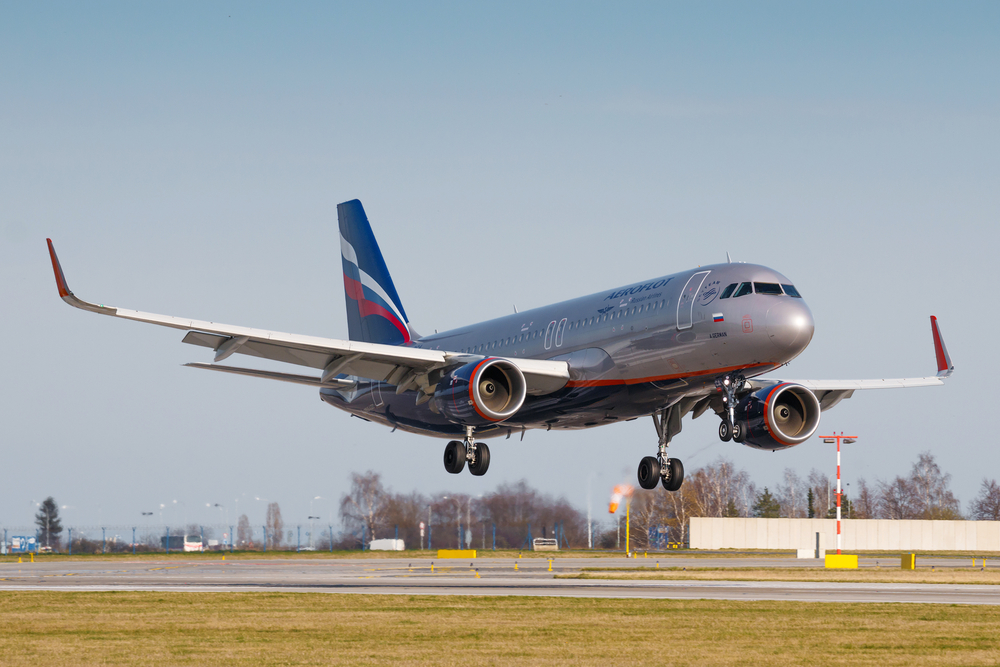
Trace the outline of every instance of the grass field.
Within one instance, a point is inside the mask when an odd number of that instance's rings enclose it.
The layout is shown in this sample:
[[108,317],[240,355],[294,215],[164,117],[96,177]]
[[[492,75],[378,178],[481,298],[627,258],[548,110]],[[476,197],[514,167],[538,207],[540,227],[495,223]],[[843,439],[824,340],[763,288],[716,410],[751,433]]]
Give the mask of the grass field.
[[902,604],[844,604],[495,597],[429,597],[262,593],[218,594],[0,592],[0,663],[7,665],[326,665],[333,664],[396,665],[802,665],[995,665],[1000,663],[1000,608]]

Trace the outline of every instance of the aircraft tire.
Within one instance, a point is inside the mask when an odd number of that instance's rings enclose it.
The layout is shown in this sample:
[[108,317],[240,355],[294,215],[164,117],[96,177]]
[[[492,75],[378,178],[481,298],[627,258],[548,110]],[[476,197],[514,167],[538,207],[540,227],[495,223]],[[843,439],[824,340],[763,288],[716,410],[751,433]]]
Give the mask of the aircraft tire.
[[668,491],[674,492],[680,489],[682,485],[684,477],[684,470],[682,462],[678,459],[669,459],[670,474],[668,478],[663,478],[663,486]]
[[732,440],[733,436],[733,427],[727,418],[720,421],[719,432],[719,437],[721,441],[728,442]]
[[733,429],[732,438],[734,442],[740,443],[744,442],[746,435],[743,425],[737,422],[733,425]]
[[476,444],[476,458],[474,462],[470,462],[468,467],[471,474],[478,476],[484,475],[488,470],[490,463],[490,451],[488,446],[484,443]]
[[445,446],[444,457],[444,466],[447,472],[454,474],[458,474],[464,469],[466,461],[466,449],[464,443],[460,441],[451,441]]
[[641,459],[638,469],[637,474],[639,485],[644,489],[653,489],[657,486],[660,476],[660,462],[654,457],[648,456]]

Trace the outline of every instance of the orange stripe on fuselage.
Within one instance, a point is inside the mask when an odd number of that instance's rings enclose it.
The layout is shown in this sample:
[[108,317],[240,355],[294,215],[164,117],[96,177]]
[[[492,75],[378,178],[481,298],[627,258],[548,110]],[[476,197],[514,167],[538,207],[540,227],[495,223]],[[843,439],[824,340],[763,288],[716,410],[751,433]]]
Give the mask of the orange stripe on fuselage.
[[759,363],[746,366],[736,366],[666,375],[624,379],[569,381],[566,386],[574,388],[583,387],[592,387],[622,385],[632,385],[662,381],[698,377],[752,368],[775,367],[779,364],[771,363]]

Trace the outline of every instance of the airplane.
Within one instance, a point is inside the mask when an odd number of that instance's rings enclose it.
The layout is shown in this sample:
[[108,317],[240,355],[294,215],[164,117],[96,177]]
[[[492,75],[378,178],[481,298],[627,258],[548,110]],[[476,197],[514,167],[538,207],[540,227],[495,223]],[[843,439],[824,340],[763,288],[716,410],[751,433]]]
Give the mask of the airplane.
[[[117,308],[80,300],[70,289],[50,238],[47,242],[59,294],[69,305],[91,312],[184,330],[182,342],[214,350],[214,363],[190,363],[185,366],[318,387],[322,401],[364,420],[413,433],[450,439],[442,456],[447,473],[458,474],[466,467],[477,477],[488,472],[491,453],[484,440],[534,429],[584,429],[651,416],[657,435],[657,451],[639,462],[637,477],[641,488],[677,491],[684,481],[683,462],[668,455],[668,446],[681,430],[683,416],[697,418],[710,409],[719,417],[719,438],[764,450],[781,450],[803,443],[817,431],[822,413],[859,390],[941,385],[954,369],[935,317],[930,318],[937,372],[933,377],[871,380],[786,380],[762,377],[789,363],[807,348],[815,331],[811,311],[791,280],[764,265],[730,262],[691,269],[448,331],[421,336],[411,326],[361,203],[356,199],[337,205],[348,322],[348,340],[276,332]],[[236,353],[314,369],[310,375],[220,364]]]

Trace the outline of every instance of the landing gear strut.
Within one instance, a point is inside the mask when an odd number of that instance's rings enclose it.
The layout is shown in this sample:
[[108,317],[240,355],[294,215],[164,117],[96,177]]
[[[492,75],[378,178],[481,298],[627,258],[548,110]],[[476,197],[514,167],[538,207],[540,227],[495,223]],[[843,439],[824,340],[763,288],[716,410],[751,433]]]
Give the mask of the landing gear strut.
[[656,412],[652,416],[658,436],[658,452],[656,457],[650,456],[644,457],[640,462],[637,475],[640,486],[645,489],[654,489],[661,481],[666,491],[679,491],[683,481],[684,472],[683,465],[679,459],[672,459],[667,456],[667,448],[673,436],[681,431],[681,415],[677,404]]
[[719,437],[724,443],[732,440],[739,443],[744,442],[746,434],[743,425],[735,420],[735,410],[737,402],[737,394],[743,390],[746,384],[746,379],[742,373],[736,372],[722,377],[715,382],[717,389],[723,393],[722,400],[724,405],[722,419],[719,428]]
[[447,472],[454,474],[460,473],[468,462],[469,471],[476,476],[482,476],[487,472],[490,462],[490,451],[488,445],[475,443],[474,430],[471,426],[466,428],[466,436],[464,441],[451,441],[446,445],[444,455],[444,465]]

